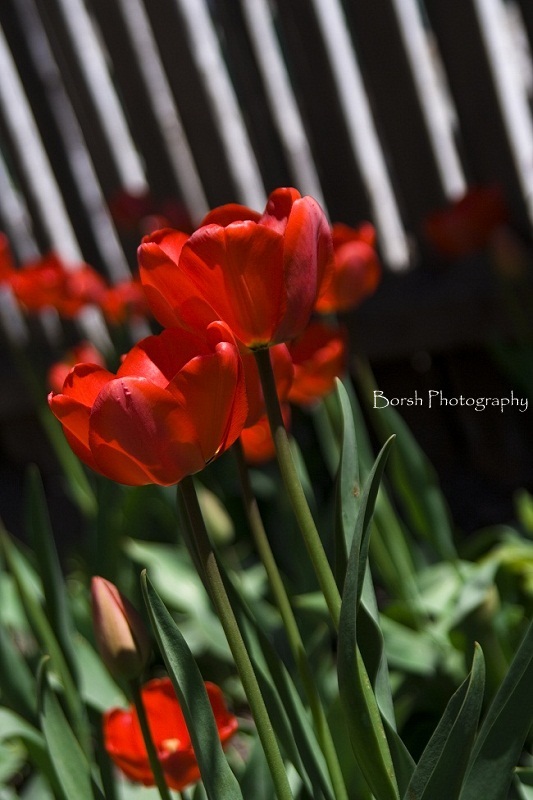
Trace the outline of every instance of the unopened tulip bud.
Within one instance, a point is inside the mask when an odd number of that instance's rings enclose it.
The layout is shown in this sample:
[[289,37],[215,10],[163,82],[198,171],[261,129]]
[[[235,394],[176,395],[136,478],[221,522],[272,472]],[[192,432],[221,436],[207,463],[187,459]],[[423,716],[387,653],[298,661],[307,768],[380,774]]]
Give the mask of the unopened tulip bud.
[[97,645],[102,659],[112,675],[116,678],[131,680],[139,677],[147,664],[151,650],[149,633],[140,615],[127,598],[122,595],[115,585],[101,577],[93,577],[91,584],[93,624]]

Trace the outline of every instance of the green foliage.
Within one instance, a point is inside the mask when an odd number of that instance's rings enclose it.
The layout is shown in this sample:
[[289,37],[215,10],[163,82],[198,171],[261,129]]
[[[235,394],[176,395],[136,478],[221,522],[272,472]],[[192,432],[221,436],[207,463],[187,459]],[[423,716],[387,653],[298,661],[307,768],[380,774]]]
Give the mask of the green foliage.
[[[532,800],[533,629],[527,621],[533,607],[533,538],[531,497],[523,491],[517,497],[518,528],[503,526],[480,532],[458,547],[446,505],[430,465],[411,435],[391,409],[380,411],[378,437],[396,433],[374,460],[354,389],[345,381],[321,407],[301,419],[326,453],[323,482],[316,485],[317,448],[310,470],[305,447],[292,444],[292,452],[342,597],[338,631],[300,543],[293,545],[295,527],[273,468],[253,471],[252,480],[273,552],[286,569],[282,575],[324,716],[315,713],[273,593],[251,539],[234,471],[221,463],[207,471],[200,498],[228,597],[266,705],[295,800]],[[40,477],[34,469],[28,476],[25,510],[29,545],[0,530],[0,800],[71,800],[150,800],[159,796],[157,789],[131,783],[110,766],[102,747],[101,714],[111,707],[128,705],[127,689],[111,679],[100,660],[90,626],[89,578],[97,570],[114,581],[139,606],[143,594],[158,653],[148,668],[146,679],[168,671],[184,711],[203,779],[182,793],[183,800],[221,799],[274,800],[276,795],[268,765],[228,643],[205,586],[205,570],[187,511],[176,514],[173,489],[114,487],[102,479],[93,480],[100,511],[85,510],[90,543],[60,563]],[[204,686],[205,676],[221,684],[239,717],[240,731],[225,752],[220,745]],[[347,794],[333,778],[323,744],[329,740],[317,720],[328,724]],[[138,576],[144,568],[148,573],[139,592]]]

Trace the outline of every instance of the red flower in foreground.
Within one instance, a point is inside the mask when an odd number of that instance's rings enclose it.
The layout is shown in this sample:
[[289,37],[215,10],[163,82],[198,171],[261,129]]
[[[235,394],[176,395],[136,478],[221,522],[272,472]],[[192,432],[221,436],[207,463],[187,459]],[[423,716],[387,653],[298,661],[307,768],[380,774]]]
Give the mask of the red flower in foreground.
[[[167,784],[172,789],[179,791],[188,785],[200,779],[200,773],[182,711],[169,678],[150,680],[140,691],[155,746]],[[107,752],[116,765],[133,781],[149,786],[155,783],[150,767],[136,712],[133,707],[128,710],[112,709],[105,714],[103,721],[104,743]],[[205,686],[212,706],[221,742],[226,743],[236,733],[238,725],[236,717],[227,710],[221,690],[216,685],[206,682]]]
[[375,248],[375,228],[369,223],[364,223],[355,229],[340,223],[332,225],[332,237],[334,253],[334,269],[322,284],[315,307],[318,313],[330,313],[343,312],[354,308],[375,291],[381,278],[381,266]]
[[424,231],[427,238],[436,251],[445,257],[454,258],[464,256],[485,248],[493,231],[508,221],[508,211],[503,193],[498,186],[481,186],[472,188],[462,197],[445,208],[434,211],[427,216],[424,223]]
[[177,329],[168,329],[158,336],[150,336],[138,343],[125,357],[116,375],[94,364],[78,364],[68,374],[61,394],[50,393],[49,400],[50,409],[60,421],[69,444],[82,461],[110,479],[129,485],[157,484],[171,485],[198,471],[232,444],[239,435],[247,416],[247,407],[242,363],[231,333],[223,323],[215,322],[210,325],[204,337]]
[[181,232],[165,229],[144,238],[139,250],[140,274],[152,312],[163,326],[184,325],[194,330],[217,318],[226,322],[241,343],[252,349],[286,341],[299,334],[308,322],[325,272],[332,267],[332,249],[330,228],[320,206],[311,197],[302,197],[295,189],[283,188],[272,192],[262,215],[246,207],[234,204],[225,205],[211,211],[204,220],[201,227],[188,238]]
[[333,390],[335,383],[335,378],[341,375],[346,367],[346,334],[344,330],[328,326],[320,322],[316,322],[309,325],[302,335],[292,342],[289,347],[294,367],[294,379],[289,394],[289,401],[299,405],[308,405],[320,399]]
[[72,367],[79,363],[91,363],[102,367],[106,364],[101,353],[95,348],[93,344],[87,341],[82,341],[71,349],[64,357],[62,361],[57,362],[50,367],[47,378],[49,387],[58,394],[62,391],[65,380]]

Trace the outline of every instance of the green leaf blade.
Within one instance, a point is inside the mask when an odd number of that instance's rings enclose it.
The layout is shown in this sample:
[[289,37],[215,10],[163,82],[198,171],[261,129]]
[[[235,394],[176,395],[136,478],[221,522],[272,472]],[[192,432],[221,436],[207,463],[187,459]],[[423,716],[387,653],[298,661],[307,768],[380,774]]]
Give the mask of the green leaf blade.
[[215,720],[202,677],[187,644],[166,608],[152,586],[145,573],[142,575],[142,590],[156,637],[185,718],[206,791],[210,800],[223,797],[228,800],[243,800],[238,782],[229,765],[222,749]]

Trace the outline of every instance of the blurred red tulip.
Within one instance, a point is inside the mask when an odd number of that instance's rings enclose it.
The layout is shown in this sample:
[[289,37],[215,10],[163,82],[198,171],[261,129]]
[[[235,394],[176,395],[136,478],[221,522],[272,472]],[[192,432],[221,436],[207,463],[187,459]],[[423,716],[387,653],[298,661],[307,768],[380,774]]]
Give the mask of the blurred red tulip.
[[[170,788],[179,791],[200,779],[200,773],[182,711],[169,678],[151,680],[142,687],[141,694],[153,740],[167,784]],[[104,744],[107,752],[113,761],[130,780],[149,786],[156,784],[151,770],[136,711],[132,706],[129,710],[115,709],[106,712],[103,719]],[[238,727],[237,718],[227,710],[221,690],[214,684],[206,681],[205,685],[213,711],[221,742],[225,745],[236,732]]]
[[[246,461],[250,464],[256,465],[264,463],[274,458],[276,454],[276,450],[267,415],[265,413],[256,423],[244,429],[241,433],[241,441]],[[290,410],[290,406],[286,403],[282,403],[281,408],[285,427],[289,430],[291,417]]]
[[192,232],[193,228],[188,212],[184,205],[175,198],[156,199],[147,191],[132,192],[125,190],[117,190],[108,201],[111,214],[119,230],[125,233],[136,233],[142,235],[146,235],[160,228],[172,227],[182,230]]
[[458,200],[445,208],[434,211],[427,216],[424,223],[424,230],[426,237],[435,250],[441,255],[448,258],[456,258],[470,254],[485,248],[493,231],[508,221],[508,211],[502,189],[497,186],[478,186],[470,189]]
[[334,253],[334,269],[322,284],[314,309],[320,313],[332,313],[343,312],[354,308],[375,291],[381,278],[381,266],[375,248],[375,228],[369,223],[364,223],[355,230],[341,223],[337,223],[332,226],[332,237]]
[[152,312],[163,326],[184,325],[192,329],[204,326],[215,319],[223,319],[242,344],[253,349],[289,340],[301,332],[309,320],[324,273],[333,266],[330,228],[322,211],[311,197],[302,197],[295,189],[283,188],[272,192],[263,215],[243,206],[229,204],[210,211],[201,227],[188,238],[178,231],[163,230],[144,238],[139,250],[140,274]]
[[106,289],[101,299],[99,304],[108,322],[116,325],[121,324],[131,317],[136,318],[146,317],[149,313],[149,309],[144,291],[140,281],[133,279],[125,281],[119,283]]
[[62,361],[57,362],[50,367],[47,378],[48,385],[54,392],[59,393],[62,391],[64,382],[72,367],[79,363],[89,363],[104,367],[105,361],[102,355],[91,342],[86,341],[82,341],[71,349],[64,357]]
[[187,475],[197,472],[231,445],[239,435],[248,414],[242,363],[231,333],[223,323],[215,322],[209,326],[204,337],[179,329],[168,329],[158,336],[150,336],[140,342],[125,357],[116,375],[93,364],[77,364],[65,379],[62,393],[49,395],[50,409],[60,421],[69,444],[82,461],[110,479],[129,485],[157,484],[173,485]]
[[68,318],[72,317],[80,311],[83,306],[99,302],[106,288],[106,282],[93,268],[84,263],[75,269],[67,269],[63,261],[53,252],[25,265],[11,274],[9,281],[17,300],[30,312],[35,312],[47,307],[56,308],[59,314]]
[[289,347],[294,367],[294,379],[289,394],[289,401],[299,405],[309,405],[320,399],[333,390],[335,383],[335,378],[343,374],[346,367],[346,353],[347,335],[343,329],[334,328],[319,322],[314,322],[309,325],[302,335],[292,342]]
[[[266,412],[265,403],[256,360],[254,354],[248,351],[241,353],[245,376],[248,405],[248,415],[245,427],[253,426]],[[287,399],[294,376],[294,369],[291,356],[286,345],[281,344],[270,347],[270,355],[278,397],[281,402]]]
[[9,280],[15,269],[12,257],[8,238],[4,233],[0,232],[0,281]]

